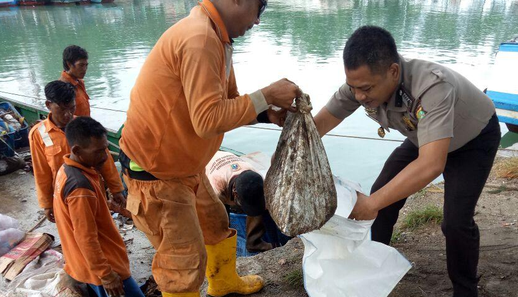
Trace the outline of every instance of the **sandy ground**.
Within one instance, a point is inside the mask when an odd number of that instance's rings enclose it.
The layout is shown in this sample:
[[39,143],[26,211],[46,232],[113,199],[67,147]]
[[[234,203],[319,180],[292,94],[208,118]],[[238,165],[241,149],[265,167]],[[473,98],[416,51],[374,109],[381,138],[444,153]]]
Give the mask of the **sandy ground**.
[[[481,233],[481,247],[479,267],[480,283],[480,296],[499,296],[506,297],[518,295],[518,181],[496,178],[493,173],[488,183],[492,187],[486,187],[479,201],[475,218]],[[444,238],[438,225],[428,225],[413,231],[403,231],[399,240],[393,245],[412,262],[413,267],[392,292],[390,297],[425,296],[452,296],[452,288],[447,274]],[[301,280],[301,263],[303,251],[303,245],[299,239],[294,239],[285,246],[253,257],[237,259],[240,273],[258,273],[266,279],[266,286],[262,291],[250,296],[280,296],[284,297],[307,296]],[[20,220],[21,228],[27,230],[36,224],[43,215],[38,206],[35,195],[33,175],[22,171],[18,171],[9,175],[0,176],[0,213],[8,215]],[[149,278],[152,257],[155,252],[143,234],[134,228],[130,230],[121,225],[121,234],[128,248],[133,276],[140,284]],[[409,198],[400,218],[400,223],[408,213],[432,205],[442,206],[443,195],[440,183]],[[56,236],[56,245],[59,241],[55,225],[46,221],[35,231],[49,233]]]

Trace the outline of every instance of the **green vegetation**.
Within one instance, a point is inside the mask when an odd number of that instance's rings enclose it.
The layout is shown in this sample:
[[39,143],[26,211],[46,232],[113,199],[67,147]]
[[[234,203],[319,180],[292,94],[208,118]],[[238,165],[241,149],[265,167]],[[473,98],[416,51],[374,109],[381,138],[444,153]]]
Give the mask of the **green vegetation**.
[[392,234],[392,236],[390,242],[391,245],[397,242],[401,239],[402,231],[400,229],[396,228],[395,228]]
[[440,224],[443,219],[443,215],[442,208],[434,205],[429,205],[421,209],[415,210],[408,213],[402,223],[400,228],[394,228],[394,230],[390,242],[392,244],[399,242],[404,236],[404,231],[413,231],[419,228],[428,224]]
[[298,287],[303,286],[303,273],[302,269],[298,269],[291,271],[291,272],[284,276],[284,281],[292,287]]
[[414,230],[420,227],[430,223],[435,224],[440,224],[443,219],[443,214],[442,209],[434,205],[429,205],[422,209],[418,210],[408,213],[404,221],[403,228],[410,230]]
[[502,192],[506,191],[509,189],[504,185],[502,185],[497,188],[496,189],[487,191],[489,194],[498,194]]

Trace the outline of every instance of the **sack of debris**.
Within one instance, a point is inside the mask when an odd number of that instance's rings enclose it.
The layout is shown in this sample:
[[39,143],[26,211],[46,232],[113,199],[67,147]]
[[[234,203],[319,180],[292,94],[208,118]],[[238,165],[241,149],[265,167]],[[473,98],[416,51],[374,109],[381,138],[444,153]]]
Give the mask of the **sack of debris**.
[[326,223],[334,214],[337,206],[337,195],[326,153],[310,112],[312,108],[309,96],[304,94],[299,98],[295,99],[298,111],[288,115],[278,143],[272,164],[266,176],[265,183],[265,196],[268,209],[275,222],[283,233],[289,236],[294,236],[318,229]]

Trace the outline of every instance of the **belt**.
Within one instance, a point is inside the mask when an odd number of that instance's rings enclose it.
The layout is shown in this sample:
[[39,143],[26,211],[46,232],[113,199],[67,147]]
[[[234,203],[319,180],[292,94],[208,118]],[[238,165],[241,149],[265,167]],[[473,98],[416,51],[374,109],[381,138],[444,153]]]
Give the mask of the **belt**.
[[158,178],[157,178],[150,173],[145,171],[135,171],[130,169],[130,165],[131,159],[126,155],[124,153],[121,149],[120,151],[119,158],[119,162],[120,162],[123,169],[123,173],[129,177],[136,180],[147,181],[151,181],[158,180]]

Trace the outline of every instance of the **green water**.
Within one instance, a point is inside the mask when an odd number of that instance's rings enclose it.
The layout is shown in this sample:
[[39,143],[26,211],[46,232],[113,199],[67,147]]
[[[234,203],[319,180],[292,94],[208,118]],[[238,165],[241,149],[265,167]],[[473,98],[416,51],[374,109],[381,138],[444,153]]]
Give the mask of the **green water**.
[[[341,53],[347,37],[359,26],[369,24],[382,26],[392,32],[402,54],[407,57],[426,59],[445,64],[469,78],[481,89],[485,88],[499,44],[518,34],[518,1],[446,0],[427,1],[395,0],[386,1],[308,0],[270,0],[260,25],[251,30],[245,37],[236,40],[234,61],[240,92],[251,92],[283,77],[293,80],[312,97],[316,113],[345,80],[341,59]],[[170,26],[187,15],[196,2],[191,0],[117,0],[112,4],[0,8],[0,91],[24,95],[23,100],[41,105],[41,98],[46,83],[59,77],[62,68],[61,55],[63,48],[70,44],[78,44],[88,50],[90,67],[85,80],[92,106],[125,111],[129,102],[129,93],[145,57],[161,34]],[[332,137],[325,137],[324,141],[334,174],[361,182],[365,189],[369,188],[386,158],[399,143]],[[224,145],[243,152],[262,151],[271,154],[275,149],[279,132],[241,128],[227,134]],[[359,111],[334,130],[334,134],[363,136],[377,138],[377,125]],[[93,109],[93,116],[111,128],[117,128],[124,120],[124,113]],[[391,132],[386,138],[403,139],[397,132]],[[8,95],[18,99],[22,97]]]

